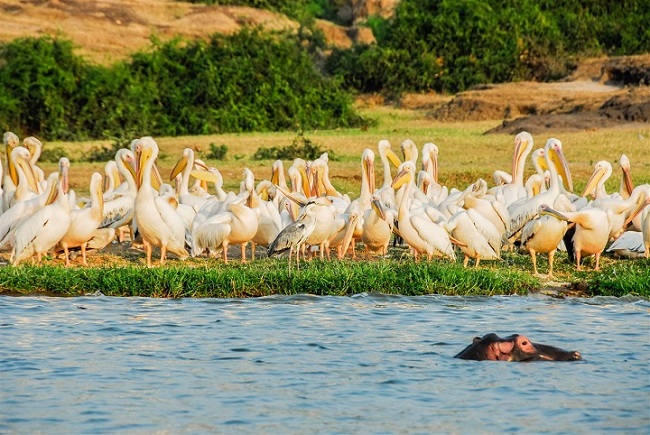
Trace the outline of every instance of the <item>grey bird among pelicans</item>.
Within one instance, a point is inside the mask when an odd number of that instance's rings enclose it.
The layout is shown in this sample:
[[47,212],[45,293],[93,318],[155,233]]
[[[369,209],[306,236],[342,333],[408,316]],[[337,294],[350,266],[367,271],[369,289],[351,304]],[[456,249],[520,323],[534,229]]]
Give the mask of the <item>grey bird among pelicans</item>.
[[295,251],[296,263],[298,266],[300,259],[300,252],[306,241],[316,227],[316,208],[320,206],[310,201],[305,207],[303,212],[297,219],[282,230],[268,248],[268,257],[277,257],[289,251],[289,264],[291,261],[291,254]]

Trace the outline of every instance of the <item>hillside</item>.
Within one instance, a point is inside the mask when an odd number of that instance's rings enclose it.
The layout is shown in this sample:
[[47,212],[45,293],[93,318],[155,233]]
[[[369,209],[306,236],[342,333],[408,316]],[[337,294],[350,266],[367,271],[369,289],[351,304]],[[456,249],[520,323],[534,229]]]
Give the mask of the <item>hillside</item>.
[[[504,121],[495,131],[511,131],[527,129],[535,133],[548,129],[582,130],[633,122],[648,122],[650,117],[650,87],[633,85],[650,83],[650,55],[624,58],[589,60],[580,65],[573,75],[562,82],[552,83],[529,82],[481,86],[452,96],[430,95],[406,95],[398,103],[403,107],[427,111],[432,119],[454,121],[495,119]],[[81,0],[1,0],[0,11],[3,25],[0,29],[0,42],[26,36],[59,35],[71,40],[78,47],[76,52],[90,61],[105,64],[127,59],[131,53],[148,47],[152,36],[165,40],[177,36],[189,38],[206,37],[213,33],[235,33],[245,25],[258,25],[270,29],[295,28],[298,24],[281,14],[246,7],[210,6],[167,0],[102,0],[90,2]],[[321,20],[318,24],[332,45],[347,47],[354,42],[372,43],[372,36],[367,29],[342,27]],[[380,98],[364,98],[359,104],[384,103]]]

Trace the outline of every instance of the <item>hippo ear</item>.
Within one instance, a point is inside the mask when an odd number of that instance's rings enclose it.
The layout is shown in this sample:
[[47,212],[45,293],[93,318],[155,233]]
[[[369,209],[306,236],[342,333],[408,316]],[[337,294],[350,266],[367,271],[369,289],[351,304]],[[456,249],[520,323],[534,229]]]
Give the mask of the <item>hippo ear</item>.
[[481,337],[474,337],[473,340],[473,344],[475,344],[481,341],[482,340]]
[[514,346],[514,342],[512,341],[502,341],[496,343],[500,352],[503,354],[508,354],[512,352]]

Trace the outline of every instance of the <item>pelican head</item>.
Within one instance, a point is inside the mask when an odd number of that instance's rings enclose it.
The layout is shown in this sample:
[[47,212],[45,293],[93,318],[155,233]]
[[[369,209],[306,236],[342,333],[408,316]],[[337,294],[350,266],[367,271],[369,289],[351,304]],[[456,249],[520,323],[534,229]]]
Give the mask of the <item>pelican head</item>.
[[411,182],[414,178],[415,167],[415,163],[407,159],[402,165],[400,165],[398,174],[395,177],[393,181],[392,186],[394,189],[398,189],[407,182]]
[[564,155],[561,141],[556,138],[549,138],[545,147],[545,152],[547,153],[549,158],[553,163],[562,179],[562,183],[566,183],[566,189],[569,191],[573,191],[573,187],[570,170],[569,169],[568,164]]
[[417,147],[413,141],[409,139],[407,139],[402,142],[401,147],[402,152],[404,156],[404,161],[409,160],[416,164],[418,157],[418,151]]
[[194,150],[190,148],[185,148],[182,154],[182,156],[175,165],[172,170],[170,174],[170,181],[174,180],[178,174],[182,173],[185,168],[189,165],[193,165],[194,161]]
[[582,194],[583,197],[589,195],[595,195],[596,190],[597,186],[603,184],[611,176],[612,172],[612,165],[608,161],[602,160],[595,164],[593,173],[589,179],[585,188]]

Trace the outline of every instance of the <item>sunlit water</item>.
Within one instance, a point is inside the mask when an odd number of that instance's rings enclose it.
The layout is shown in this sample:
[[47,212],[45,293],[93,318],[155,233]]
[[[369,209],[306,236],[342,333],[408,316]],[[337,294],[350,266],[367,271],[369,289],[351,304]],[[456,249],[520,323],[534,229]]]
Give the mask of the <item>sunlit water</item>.
[[[404,297],[364,295],[350,298],[298,296],[240,300],[113,298],[100,296],[74,298],[0,297],[0,432],[43,433],[151,432],[286,433],[392,433],[473,432],[650,433],[650,304],[647,300],[602,298],[557,300],[545,297]],[[476,336],[490,332],[504,336],[521,332],[532,340],[582,352],[584,361],[518,363],[465,361],[452,358]]]

